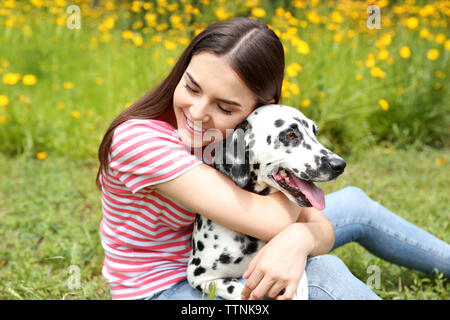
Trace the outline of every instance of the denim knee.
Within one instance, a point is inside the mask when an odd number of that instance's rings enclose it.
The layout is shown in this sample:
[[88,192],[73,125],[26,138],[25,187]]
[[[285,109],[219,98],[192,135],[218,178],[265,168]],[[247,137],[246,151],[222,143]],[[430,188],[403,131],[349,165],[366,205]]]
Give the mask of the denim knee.
[[342,192],[345,192],[345,195],[350,198],[355,198],[365,200],[370,199],[370,198],[363,190],[358,187],[354,186],[347,186],[342,189]]
[[307,262],[306,269],[308,280],[308,284],[310,295],[310,299],[319,300],[373,299],[380,299],[372,290],[351,273],[341,259],[333,255],[328,254],[309,258]]
[[343,192],[339,196],[346,200],[348,210],[346,210],[346,214],[350,214],[352,213],[357,214],[360,219],[364,216],[370,216],[372,211],[379,204],[372,199],[361,189],[355,186],[347,186],[341,190]]

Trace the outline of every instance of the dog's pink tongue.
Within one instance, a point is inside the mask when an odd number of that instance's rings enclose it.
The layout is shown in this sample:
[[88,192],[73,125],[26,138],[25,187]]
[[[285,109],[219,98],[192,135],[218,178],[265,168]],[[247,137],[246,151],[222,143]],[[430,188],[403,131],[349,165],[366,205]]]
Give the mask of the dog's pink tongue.
[[324,195],[323,190],[316,186],[313,182],[300,179],[292,175],[290,175],[290,177],[294,182],[300,190],[307,198],[312,205],[314,207],[318,210],[323,210],[325,207],[325,199]]

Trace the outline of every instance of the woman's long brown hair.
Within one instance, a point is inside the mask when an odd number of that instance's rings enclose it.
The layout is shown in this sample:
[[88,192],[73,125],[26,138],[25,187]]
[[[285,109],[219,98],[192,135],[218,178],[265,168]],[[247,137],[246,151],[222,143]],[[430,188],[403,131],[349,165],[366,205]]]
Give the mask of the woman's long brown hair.
[[283,46],[276,34],[263,23],[249,18],[240,17],[226,21],[216,23],[209,26],[194,38],[182,54],[172,70],[165,80],[125,110],[114,119],[107,130],[99,147],[98,156],[100,164],[96,180],[97,186],[101,191],[101,173],[108,167],[109,154],[115,128],[125,121],[132,119],[146,119],[155,118],[163,115],[168,108],[172,107],[174,91],[191,60],[193,55],[202,51],[208,51],[227,58],[230,65],[248,87],[258,98],[256,107],[266,104],[273,98],[277,104],[281,97],[281,90],[284,74],[285,62]]

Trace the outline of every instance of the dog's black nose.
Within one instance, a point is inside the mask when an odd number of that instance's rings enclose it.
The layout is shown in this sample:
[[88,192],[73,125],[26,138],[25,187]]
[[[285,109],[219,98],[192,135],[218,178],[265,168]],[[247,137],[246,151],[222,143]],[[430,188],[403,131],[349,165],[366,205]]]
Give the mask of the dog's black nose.
[[346,162],[341,159],[335,158],[336,159],[331,159],[329,162],[332,169],[337,173],[341,173],[343,172],[345,167],[346,167]]

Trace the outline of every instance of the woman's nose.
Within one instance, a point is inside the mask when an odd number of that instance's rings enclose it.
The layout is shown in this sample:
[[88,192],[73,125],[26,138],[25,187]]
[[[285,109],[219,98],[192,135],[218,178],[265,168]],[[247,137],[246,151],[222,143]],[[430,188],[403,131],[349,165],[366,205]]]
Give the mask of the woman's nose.
[[196,103],[198,104],[193,105],[189,108],[189,112],[191,116],[193,121],[197,121],[206,122],[209,120],[208,107],[206,104]]

